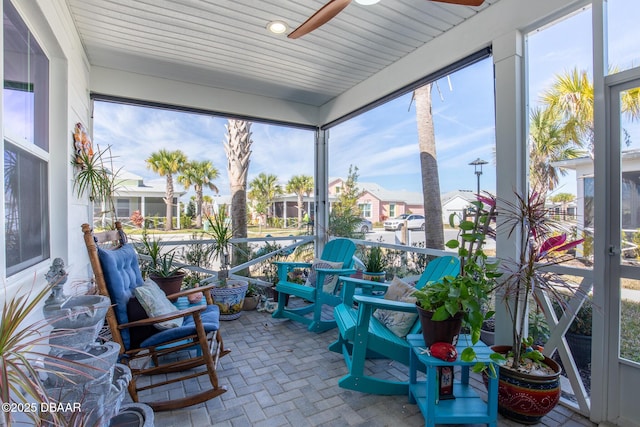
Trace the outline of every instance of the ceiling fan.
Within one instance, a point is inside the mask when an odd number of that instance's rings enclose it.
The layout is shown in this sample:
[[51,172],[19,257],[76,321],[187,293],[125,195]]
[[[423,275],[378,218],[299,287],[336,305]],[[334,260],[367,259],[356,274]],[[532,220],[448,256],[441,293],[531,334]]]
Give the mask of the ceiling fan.
[[[309,18],[286,37],[296,39],[313,31],[326,23],[337,15],[350,4],[352,0],[331,0],[317,11]],[[480,6],[485,0],[426,0],[468,6]],[[369,0],[361,3],[368,4],[372,4],[378,2]]]

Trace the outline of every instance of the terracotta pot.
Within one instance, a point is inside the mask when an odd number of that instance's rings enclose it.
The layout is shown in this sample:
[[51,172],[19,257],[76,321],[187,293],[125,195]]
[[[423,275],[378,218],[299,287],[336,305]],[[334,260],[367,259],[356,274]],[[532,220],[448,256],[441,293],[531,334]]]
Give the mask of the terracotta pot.
[[[556,406],[559,401],[561,393],[560,378],[561,368],[556,362],[546,356],[543,362],[556,372],[552,375],[533,375],[514,371],[503,366],[499,370],[498,403],[498,411],[505,417],[523,424],[536,424]],[[506,354],[512,346],[496,345],[490,348],[497,353]],[[483,373],[485,384],[487,384],[486,373]]]
[[[169,295],[180,292],[181,290],[183,279],[187,273],[181,272],[169,277],[155,276],[157,275],[150,274],[149,277],[152,280],[164,291],[166,295]],[[174,302],[178,299],[173,299],[170,301]]]
[[419,317],[421,324],[423,337],[425,341],[425,345],[428,347],[437,342],[444,342],[456,345],[458,341],[459,334],[461,329],[464,312],[457,313],[454,317],[441,321],[432,321],[433,312],[422,309],[420,306],[416,306],[418,310]]
[[256,309],[260,297],[259,295],[256,295],[252,296],[245,296],[242,309],[245,311],[250,311]]

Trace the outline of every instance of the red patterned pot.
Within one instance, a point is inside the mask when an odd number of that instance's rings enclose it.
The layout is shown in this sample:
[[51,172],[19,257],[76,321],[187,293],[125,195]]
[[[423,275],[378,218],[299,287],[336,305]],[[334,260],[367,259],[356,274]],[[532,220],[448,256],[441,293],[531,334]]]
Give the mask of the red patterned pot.
[[[536,424],[556,406],[559,401],[561,393],[560,378],[561,368],[556,362],[546,356],[544,362],[554,370],[556,374],[548,375],[532,375],[515,371],[501,366],[499,370],[498,405],[498,411],[505,417],[523,424]],[[505,354],[510,350],[511,346],[496,345],[490,348],[497,353]]]

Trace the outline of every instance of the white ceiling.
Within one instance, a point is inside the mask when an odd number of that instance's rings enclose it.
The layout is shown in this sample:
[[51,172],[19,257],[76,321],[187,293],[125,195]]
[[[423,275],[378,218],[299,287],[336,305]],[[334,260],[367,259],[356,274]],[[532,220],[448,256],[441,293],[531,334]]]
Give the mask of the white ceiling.
[[486,0],[481,7],[470,7],[420,0],[382,0],[377,5],[365,6],[353,2],[335,18],[315,31],[297,40],[271,34],[265,28],[267,22],[277,19],[285,21],[294,29],[324,4],[326,0],[67,0],[89,60],[92,65],[290,101],[315,106],[321,106],[437,37],[500,0]]

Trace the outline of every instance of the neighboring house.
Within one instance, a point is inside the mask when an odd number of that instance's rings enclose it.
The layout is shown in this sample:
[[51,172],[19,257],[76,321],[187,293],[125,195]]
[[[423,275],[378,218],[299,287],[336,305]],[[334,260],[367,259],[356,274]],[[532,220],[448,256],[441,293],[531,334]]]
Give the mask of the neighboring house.
[[[640,149],[622,151],[621,163],[622,172],[621,219],[622,230],[635,231],[640,228]],[[593,230],[594,208],[593,202],[594,194],[594,173],[593,160],[588,156],[556,162],[552,165],[576,171],[577,187],[576,209],[578,229]]]
[[[114,202],[117,217],[124,222],[128,221],[134,211],[139,211],[143,217],[148,218],[154,217],[163,218],[166,216],[166,205],[164,199],[166,191],[166,185],[163,183],[145,184],[142,177],[127,171],[120,170],[116,178],[116,188]],[[174,216],[179,222],[180,215],[177,214],[178,210],[178,200],[186,191],[174,190],[175,197],[173,201],[174,211]],[[102,205],[95,204],[94,207],[94,218],[100,218],[107,209]]]
[[456,221],[456,225],[465,214],[465,210],[469,207],[471,202],[477,200],[475,191],[470,190],[455,190],[441,195],[443,223],[448,225],[451,214],[455,214],[457,218]]
[[[366,182],[358,182],[358,188],[362,192],[357,202],[363,217],[375,223],[407,213],[411,213],[424,215],[423,196],[422,192],[413,192],[401,190],[388,190],[376,183]],[[448,225],[450,216],[453,212],[461,219],[465,209],[469,207],[470,202],[475,201],[475,193],[471,190],[457,190],[441,195],[443,218],[443,222]],[[278,197],[274,203],[275,207],[274,212],[276,217],[287,219],[292,218],[297,218],[297,196],[293,194],[286,194]],[[328,189],[330,205],[337,201],[345,182],[342,178],[334,178],[329,181]],[[313,196],[308,197],[304,196],[305,211],[313,213]]]
[[[424,214],[423,200],[422,193],[399,190],[388,190],[375,183],[359,182],[358,187],[362,193],[357,202],[363,217],[368,219],[373,222],[381,222],[388,218],[392,218],[405,213],[409,213]],[[344,185],[345,181],[341,178],[336,178],[329,181],[328,191],[330,198],[337,198]]]

